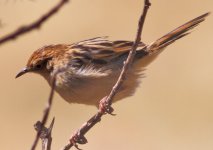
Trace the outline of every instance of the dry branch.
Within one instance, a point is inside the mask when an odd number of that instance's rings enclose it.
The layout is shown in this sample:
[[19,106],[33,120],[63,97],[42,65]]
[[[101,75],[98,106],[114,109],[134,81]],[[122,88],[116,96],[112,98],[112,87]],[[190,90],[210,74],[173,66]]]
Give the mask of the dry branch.
[[[44,126],[47,121],[49,114],[52,104],[54,94],[56,79],[56,74],[55,74],[52,81],[50,94],[48,100],[47,105],[44,110],[44,115],[43,113],[42,119],[40,123],[40,126],[43,127],[44,127]],[[31,148],[31,150],[35,150],[36,147],[40,136],[42,131],[42,128],[40,128],[39,130],[38,128],[37,134]]]
[[2,45],[4,43],[8,42],[8,41],[16,39],[19,36],[25,34],[35,29],[39,29],[43,24],[45,22],[51,17],[59,11],[62,6],[68,2],[70,1],[68,0],[61,0],[58,4],[51,9],[45,14],[39,18],[39,19],[32,23],[31,24],[20,27],[14,31],[9,34],[6,35],[0,38],[0,45]]

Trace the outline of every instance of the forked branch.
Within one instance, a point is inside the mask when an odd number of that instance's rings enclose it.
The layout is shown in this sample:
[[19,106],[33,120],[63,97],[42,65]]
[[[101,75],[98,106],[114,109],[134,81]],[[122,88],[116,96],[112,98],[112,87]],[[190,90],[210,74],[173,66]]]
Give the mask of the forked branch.
[[38,132],[40,131],[41,133],[39,137],[41,139],[42,143],[42,150],[51,150],[52,138],[52,131],[54,123],[54,117],[49,127],[48,128],[43,126],[41,122],[39,121],[38,120],[34,126],[35,130]]
[[[46,123],[49,116],[49,114],[52,104],[54,93],[56,82],[56,74],[55,74],[52,81],[50,94],[48,99],[47,104],[44,110],[44,112],[42,118],[42,119],[39,124],[40,124],[40,128],[37,129],[37,134],[32,145],[31,150],[35,150],[36,147],[39,139],[41,136],[41,134],[43,130],[42,130],[45,126]],[[51,144],[50,145],[51,147]]]

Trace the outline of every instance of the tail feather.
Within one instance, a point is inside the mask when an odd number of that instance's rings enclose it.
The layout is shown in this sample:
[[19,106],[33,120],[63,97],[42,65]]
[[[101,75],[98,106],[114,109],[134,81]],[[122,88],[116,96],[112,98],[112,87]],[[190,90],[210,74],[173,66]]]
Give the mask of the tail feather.
[[199,24],[205,20],[205,19],[210,13],[208,12],[182,25],[170,32],[165,35],[152,43],[146,47],[148,48],[146,49],[149,54],[152,54],[157,52],[162,49],[171,44],[177,40],[191,33],[188,31],[199,25]]

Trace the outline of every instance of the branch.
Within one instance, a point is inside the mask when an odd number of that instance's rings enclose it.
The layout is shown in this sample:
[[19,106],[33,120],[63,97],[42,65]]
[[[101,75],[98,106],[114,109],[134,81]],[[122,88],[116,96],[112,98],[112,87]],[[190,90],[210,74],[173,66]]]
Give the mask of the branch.
[[39,19],[32,23],[31,24],[20,27],[14,31],[9,34],[6,35],[0,38],[0,45],[7,42],[11,40],[13,40],[19,36],[27,33],[28,32],[29,32],[35,29],[39,29],[43,24],[46,21],[60,10],[64,4],[65,4],[70,0],[61,0],[60,2],[45,14],[39,18]]
[[63,149],[64,150],[68,150],[72,147],[74,146],[78,149],[79,149],[77,143],[80,144],[86,144],[87,142],[87,140],[84,135],[96,124],[100,121],[102,116],[107,113],[112,114],[113,110],[112,106],[111,108],[112,101],[114,97],[118,91],[122,84],[125,80],[126,76],[126,74],[129,68],[133,61],[138,45],[141,40],[141,36],[144,23],[148,9],[151,4],[149,1],[150,0],[144,0],[144,5],[143,12],[139,20],[137,34],[131,51],[130,51],[128,56],[125,62],[119,77],[116,83],[113,87],[109,95],[105,97],[100,101],[99,110],[99,111],[84,124],[83,124],[81,128],[77,130],[77,131],[71,138],[69,142]]
[[41,133],[39,137],[42,141],[42,150],[51,150],[52,139],[51,132],[52,134],[52,130],[54,123],[55,118],[53,118],[53,119],[49,127],[50,128],[46,128],[44,125],[43,127],[40,121],[38,121],[34,126],[34,127],[37,132],[40,131],[41,131]]
[[[47,104],[46,108],[44,109],[44,113],[41,121],[40,124],[41,127],[44,127],[45,123],[46,124],[49,114],[52,104],[54,93],[56,81],[56,75],[57,75],[56,73],[53,77],[52,83],[51,85],[51,89]],[[40,136],[42,132],[42,128],[38,128],[37,133],[37,134],[32,145],[31,150],[35,150],[36,147]]]

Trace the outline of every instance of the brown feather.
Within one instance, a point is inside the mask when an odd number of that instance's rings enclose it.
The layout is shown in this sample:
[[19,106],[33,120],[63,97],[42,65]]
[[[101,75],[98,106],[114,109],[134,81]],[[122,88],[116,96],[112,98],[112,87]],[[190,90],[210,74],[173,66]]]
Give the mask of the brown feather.
[[167,46],[176,41],[176,40],[181,38],[189,34],[191,32],[187,32],[192,29],[198,25],[205,20],[205,18],[210,14],[209,12],[197,17],[190,21],[182,25],[170,32],[165,35],[154,42],[148,46],[147,51],[149,51],[150,54],[154,53],[161,49],[162,49]]

